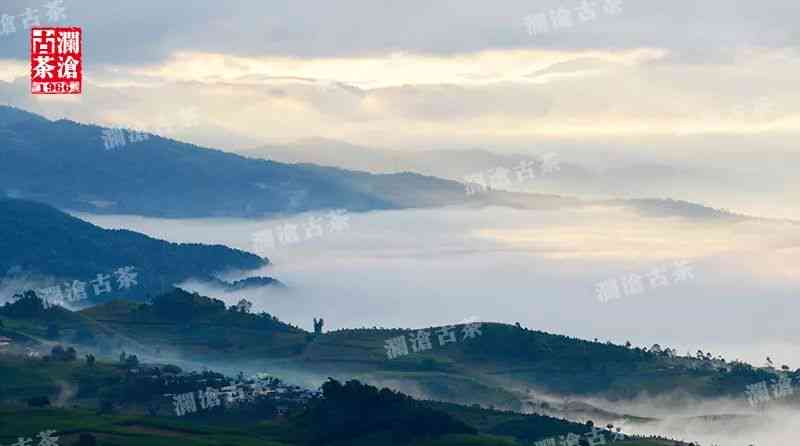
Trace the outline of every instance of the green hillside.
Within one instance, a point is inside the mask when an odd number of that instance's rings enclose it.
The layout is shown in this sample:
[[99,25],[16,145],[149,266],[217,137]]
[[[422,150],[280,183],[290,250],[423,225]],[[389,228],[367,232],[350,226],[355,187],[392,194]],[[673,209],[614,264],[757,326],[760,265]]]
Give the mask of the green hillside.
[[[601,397],[611,401],[632,399],[644,394],[654,396],[671,394],[676,389],[695,397],[726,397],[743,400],[746,386],[763,381],[772,382],[781,375],[795,379],[798,373],[759,369],[746,364],[676,356],[669,350],[651,350],[586,341],[503,324],[487,323],[480,325],[480,333],[468,339],[461,338],[467,327],[459,324],[451,329],[457,341],[438,346],[437,336],[441,328],[422,329],[431,335],[431,348],[389,359],[385,344],[392,338],[415,335],[420,330],[344,330],[316,335],[283,323],[271,314],[247,314],[225,306],[223,302],[180,290],[174,290],[146,304],[115,301],[73,313],[63,309],[38,309],[20,302],[0,308],[0,321],[17,333],[44,343],[71,342],[115,356],[125,349],[168,361],[208,362],[257,371],[266,366],[287,373],[299,372],[320,381],[329,376],[341,379],[357,378],[363,381],[404,389],[415,389],[412,395],[468,405],[475,404],[517,410],[534,407],[539,412],[559,413],[559,408],[542,406],[535,395],[543,392],[570,397]],[[572,405],[569,409],[612,418],[625,415]]]
[[[742,397],[747,385],[776,379],[780,372],[757,369],[746,364],[704,360],[676,356],[672,353],[593,342],[502,324],[482,324],[482,335],[471,339],[392,359],[387,358],[385,342],[400,335],[414,334],[416,330],[343,330],[315,338],[299,359],[304,368],[329,373],[332,368],[381,382],[392,381],[398,385],[413,384],[436,399],[462,403],[493,401],[502,407],[519,408],[527,397],[523,392],[510,397],[505,388],[528,388],[536,391],[575,396],[600,396],[612,400],[628,400],[643,394],[656,395],[672,393],[677,388],[691,395],[706,397]],[[435,333],[437,328],[427,328],[428,332]],[[798,376],[797,371],[787,376]]]
[[248,314],[225,308],[224,302],[189,293],[178,288],[169,293],[156,298],[152,305],[134,304],[123,301],[117,301],[83,310],[80,314],[155,350],[159,347],[165,351],[174,352],[183,357],[217,359],[235,359],[245,357],[260,357],[267,358],[295,356],[301,352],[310,336],[302,330],[286,324],[269,314]]
[[[86,295],[93,303],[123,297],[142,301],[148,294],[155,295],[169,290],[171,285],[193,277],[202,279],[211,278],[212,274],[229,269],[251,270],[268,265],[268,260],[246,252],[219,245],[181,244],[171,243],[126,230],[106,230],[71,216],[47,205],[22,200],[0,199],[0,273],[13,272],[1,279],[8,280],[20,275],[29,281],[40,282],[46,277],[50,285],[61,285],[62,291],[66,292],[65,284],[71,284],[76,280],[86,283]],[[95,293],[91,282],[97,279],[98,273],[107,277],[111,291]],[[135,282],[121,285],[115,271],[131,266]]]
[[[528,445],[533,441],[567,434],[584,435],[590,430],[588,426],[538,415],[529,415],[415,400],[399,393],[350,381],[345,383],[329,380],[322,388],[321,397],[295,407],[282,416],[267,410],[268,400],[258,404],[264,407],[255,411],[243,406],[218,408],[207,414],[197,413],[178,418],[168,412],[147,413],[162,392],[181,392],[216,380],[223,386],[227,378],[212,372],[184,375],[185,384],[148,384],[147,375],[153,373],[164,376],[178,372],[166,366],[154,368],[102,361],[60,360],[53,358],[31,359],[3,353],[0,359],[0,444],[11,443],[19,437],[33,437],[40,432],[52,429],[62,445],[82,444],[90,438],[98,445],[258,445],[319,446],[380,445],[384,446],[473,445],[513,446]],[[622,446],[656,446],[659,442],[632,440],[614,442]]]

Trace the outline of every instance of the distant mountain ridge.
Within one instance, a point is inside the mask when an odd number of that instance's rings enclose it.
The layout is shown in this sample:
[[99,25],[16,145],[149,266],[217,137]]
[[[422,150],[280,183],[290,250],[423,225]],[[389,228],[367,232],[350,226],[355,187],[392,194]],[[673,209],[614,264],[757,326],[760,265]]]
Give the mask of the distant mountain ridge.
[[246,217],[296,213],[312,210],[341,208],[356,211],[436,206],[469,202],[462,185],[456,182],[409,173],[378,175],[310,165],[299,166],[248,158],[238,155],[192,145],[156,136],[107,149],[103,138],[108,129],[64,120],[50,121],[40,116],[9,107],[0,107],[0,192],[7,196],[41,201],[65,209],[97,213],[132,214],[176,218],[233,216]]
[[[560,205],[576,205],[582,202],[578,197],[584,198],[583,203],[596,203],[626,206],[651,217],[681,216],[687,218],[740,219],[745,217],[728,211],[685,200],[653,197],[670,197],[675,185],[705,187],[711,184],[734,188],[735,183],[723,169],[705,170],[698,168],[685,168],[656,163],[643,163],[600,170],[593,170],[578,164],[561,160],[558,153],[542,153],[536,156],[522,153],[497,153],[483,148],[443,150],[403,151],[365,147],[334,140],[312,138],[282,145],[271,144],[253,148],[243,152],[257,157],[290,163],[314,163],[379,173],[404,172],[408,171],[463,182],[469,177],[482,175],[487,184],[492,188],[492,174],[498,169],[506,169],[513,180],[509,184],[492,192],[494,202],[524,209],[529,206],[523,197],[536,196],[539,204],[546,202],[545,197],[560,197]],[[513,171],[524,165],[534,166],[535,178],[517,182]],[[545,158],[551,158],[552,169],[545,172],[542,166]]]
[[[91,299],[95,302],[121,297],[142,300],[149,294],[155,295],[171,289],[171,285],[192,278],[214,280],[215,273],[230,269],[247,270],[260,268],[269,264],[269,260],[253,254],[219,245],[181,244],[167,242],[126,230],[109,230],[101,228],[69,215],[47,205],[23,200],[0,199],[0,274],[12,273],[7,279],[22,275],[30,276],[28,280],[45,279],[71,283],[76,280],[88,283],[100,274],[115,280],[112,274],[117,268],[134,267],[135,283],[128,288],[114,287],[113,292],[101,293],[102,299]],[[263,278],[271,283],[275,279]]]
[[[454,206],[505,206],[524,209],[549,209],[584,205],[584,200],[561,195],[557,187],[548,193],[526,193],[491,190],[469,195],[463,183],[405,171],[386,174],[376,174],[323,166],[316,164],[287,164],[261,159],[254,159],[156,136],[107,150],[102,137],[110,129],[65,120],[53,121],[15,108],[0,106],[0,196],[38,201],[63,209],[100,214],[126,214],[173,218],[280,216],[324,209],[344,209],[357,212],[361,211]],[[464,159],[463,165],[479,167],[490,160],[514,163],[527,159],[519,156],[501,156],[478,150],[464,152],[457,156]],[[536,178],[536,184],[547,184],[550,177],[584,178],[579,168],[562,164],[558,172]],[[432,166],[443,153],[431,151],[426,155]],[[626,206],[637,208],[644,203],[626,202]]]
[[481,174],[488,176],[497,168],[512,169],[524,163],[539,165],[544,157],[551,157],[556,168],[527,181],[515,181],[509,190],[582,197],[595,199],[669,197],[692,189],[737,188],[736,175],[719,168],[685,167],[663,163],[641,161],[628,165],[623,164],[605,169],[595,169],[563,159],[560,153],[539,149],[538,153],[501,153],[490,148],[440,149],[406,151],[360,146],[340,141],[317,138],[311,138],[283,144],[271,144],[254,147],[242,152],[255,157],[290,163],[313,163],[378,173],[402,172],[406,171],[464,182],[466,177]]

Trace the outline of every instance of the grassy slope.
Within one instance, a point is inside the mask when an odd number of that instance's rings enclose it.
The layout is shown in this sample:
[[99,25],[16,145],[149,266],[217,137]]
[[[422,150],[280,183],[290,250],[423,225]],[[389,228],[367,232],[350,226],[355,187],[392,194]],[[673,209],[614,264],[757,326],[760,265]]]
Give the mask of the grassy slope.
[[[350,330],[327,334],[319,338],[306,348],[301,361],[308,367],[322,370],[337,366],[350,373],[367,373],[386,378],[407,378],[418,382],[422,376],[457,376],[471,379],[490,386],[529,385],[556,393],[582,395],[603,394],[612,398],[626,399],[645,391],[655,394],[680,388],[697,395],[718,395],[726,390],[714,385],[715,372],[711,370],[687,370],[687,361],[663,359],[636,349],[591,342],[498,324],[484,324],[482,336],[422,353],[415,353],[391,361],[386,359],[383,341],[410,331]],[[727,389],[732,393],[742,389]]]
[[[247,357],[284,357],[299,354],[306,342],[307,333],[269,317],[223,310],[194,315],[186,309],[186,317],[179,320],[156,311],[153,306],[117,301],[111,303],[82,310],[80,314],[153,349],[160,348],[196,358],[211,357],[215,359]],[[205,301],[202,297],[175,290],[171,295]]]
[[[117,385],[125,380],[125,370],[115,364],[99,362],[90,368],[81,361],[67,362],[23,358],[0,354],[0,420],[0,444],[12,443],[18,436],[32,437],[38,432],[49,429],[56,430],[62,444],[72,444],[81,433],[93,433],[101,444],[127,446],[154,445],[300,445],[297,433],[305,429],[297,423],[303,418],[249,419],[194,417],[156,417],[141,415],[135,406],[119,408],[117,413],[98,415],[95,410],[98,395],[118,392]],[[442,445],[517,445],[528,444],[522,439],[516,439],[498,428],[510,422],[530,423],[528,430],[536,429],[538,439],[565,432],[575,432],[581,427],[561,420],[438,403],[423,403],[435,410],[441,411],[478,428],[480,434],[451,436],[417,442],[415,446]],[[64,386],[77,388],[69,407],[31,408],[17,402],[33,396],[48,395],[54,402]],[[377,437],[366,437],[361,439],[368,443]],[[652,446],[656,443],[640,443]]]
[[[476,403],[514,410],[525,409],[529,396],[526,389],[543,390],[562,395],[593,396],[626,399],[645,392],[654,395],[679,389],[689,394],[704,396],[744,395],[744,385],[765,380],[764,371],[754,375],[727,375],[711,370],[691,369],[692,361],[683,359],[666,359],[640,350],[591,342],[498,324],[484,324],[480,337],[441,347],[435,344],[433,350],[392,360],[385,358],[384,341],[409,331],[399,330],[342,330],[315,337],[304,331],[281,323],[270,317],[220,311],[192,310],[193,306],[220,306],[221,302],[177,291],[175,296],[191,301],[189,310],[178,307],[180,317],[160,313],[151,306],[120,301],[97,306],[77,313],[54,310],[46,318],[5,319],[6,327],[45,342],[46,325],[57,319],[65,340],[73,340],[78,326],[91,330],[95,339],[128,345],[132,342],[150,351],[162,350],[168,354],[157,358],[168,361],[191,357],[196,361],[223,361],[245,369],[248,362],[262,368],[267,360],[273,360],[289,373],[295,371],[343,380],[353,378],[376,385],[398,389],[413,396],[468,405]],[[584,413],[588,418],[603,419],[589,406]],[[534,409],[540,412],[559,414],[563,412]]]
[[[0,444],[12,443],[19,436],[33,437],[38,432],[48,429],[56,430],[61,444],[66,445],[76,441],[81,433],[91,433],[96,436],[100,445],[137,446],[212,446],[232,445],[245,446],[293,446],[299,444],[287,439],[289,427],[285,422],[263,421],[253,425],[236,427],[199,424],[188,420],[166,419],[155,419],[151,417],[115,415],[100,415],[88,410],[40,409],[0,410],[0,433]],[[527,446],[532,443],[508,437],[485,434],[473,435],[450,435],[434,439],[417,441],[413,446]],[[612,443],[619,446],[658,446],[675,444],[649,440],[630,440],[630,441]],[[374,446],[380,443],[365,443]]]
[[[746,382],[723,381],[715,370],[689,369],[689,361],[660,358],[640,350],[579,340],[500,324],[484,324],[481,337],[392,360],[386,358],[383,341],[409,331],[393,330],[343,330],[314,337],[303,331],[277,322],[270,325],[268,317],[228,312],[198,315],[181,321],[157,314],[144,305],[115,302],[87,309],[75,314],[63,314],[65,333],[83,326],[90,329],[97,338],[133,341],[148,348],[175,351],[183,355],[243,362],[260,359],[282,359],[289,365],[325,376],[356,376],[363,380],[396,383],[400,389],[403,383],[413,384],[424,394],[443,400],[465,403],[493,401],[500,407],[519,408],[520,400],[504,389],[532,387],[560,394],[585,395],[603,395],[610,398],[627,399],[642,393],[659,394],[679,388],[690,394],[712,396],[740,394]],[[9,320],[6,325],[28,335],[43,336],[49,321],[25,320]]]

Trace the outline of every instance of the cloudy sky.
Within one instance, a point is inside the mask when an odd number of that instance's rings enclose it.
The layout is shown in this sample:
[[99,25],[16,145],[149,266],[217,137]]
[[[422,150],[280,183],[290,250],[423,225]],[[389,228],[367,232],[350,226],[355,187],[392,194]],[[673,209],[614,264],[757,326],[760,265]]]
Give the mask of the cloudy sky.
[[[96,0],[64,0],[66,24],[82,26],[85,34],[85,94],[72,98],[31,97],[27,88],[28,40],[20,22],[28,7],[36,11],[43,25],[50,22],[43,0],[4,0],[0,13],[14,15],[17,32],[0,36],[0,100],[54,117],[154,129],[164,133],[186,131],[197,141],[226,140],[232,148],[318,136],[386,148],[409,149],[482,145],[498,150],[519,150],[542,145],[566,147],[573,153],[644,153],[667,158],[693,158],[700,152],[740,151],[797,152],[788,142],[798,129],[796,80],[800,71],[795,22],[800,4],[789,0],[748,1],[722,0],[688,1],[574,0],[428,1],[378,2],[366,0],[315,1],[289,0],[164,2],[149,0],[109,3]],[[545,17],[550,28],[532,33],[525,20]]]

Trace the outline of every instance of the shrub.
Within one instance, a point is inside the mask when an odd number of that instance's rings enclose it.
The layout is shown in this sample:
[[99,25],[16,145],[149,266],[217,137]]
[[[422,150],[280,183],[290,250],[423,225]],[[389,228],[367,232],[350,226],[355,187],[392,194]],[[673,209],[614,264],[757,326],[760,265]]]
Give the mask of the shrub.
[[50,405],[50,401],[48,397],[44,396],[37,396],[39,397],[34,397],[30,398],[27,400],[27,404],[32,407],[43,407],[48,406]]

